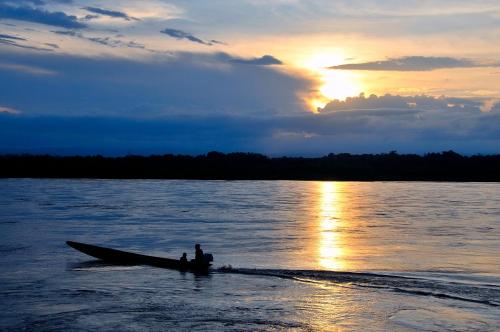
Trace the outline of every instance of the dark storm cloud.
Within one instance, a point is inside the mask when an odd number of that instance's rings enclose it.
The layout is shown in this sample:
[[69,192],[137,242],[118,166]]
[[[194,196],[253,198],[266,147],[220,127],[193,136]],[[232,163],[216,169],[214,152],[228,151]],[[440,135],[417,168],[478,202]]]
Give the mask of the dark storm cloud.
[[264,56],[257,58],[243,59],[245,58],[238,58],[230,59],[230,62],[238,64],[253,65],[280,65],[284,63],[280,60],[270,55],[264,55]]
[[42,9],[25,6],[18,7],[9,5],[9,4],[0,3],[0,19],[9,19],[30,22],[43,24],[67,28],[78,29],[85,28],[86,25],[78,21],[76,16],[68,15],[62,12],[50,12]]
[[500,110],[495,108],[487,113],[472,109],[401,110],[369,110],[313,114],[307,113],[290,115],[256,116],[249,114],[229,114],[167,115],[162,117],[135,119],[120,117],[83,117],[45,116],[39,117],[3,115],[0,122],[0,153],[17,152],[73,154],[77,153],[118,155],[123,154],[181,153],[198,154],[213,150],[226,152],[239,151],[252,151],[275,155],[323,155],[331,152],[374,153],[395,150],[401,152],[422,153],[452,149],[462,153],[498,153],[500,144]]
[[[348,70],[360,70],[383,71],[428,71],[437,69],[456,68],[465,68],[486,66],[467,59],[459,59],[448,57],[436,57],[414,56],[407,56],[409,57],[394,58],[378,61],[361,63],[345,64],[329,67],[329,69]],[[493,64],[493,66],[498,66],[498,64]]]
[[[46,77],[43,81],[27,76],[21,77],[11,70],[3,73],[0,82],[0,100],[6,102],[17,101],[12,105],[24,110],[26,114],[34,113],[41,114],[84,114],[117,115],[144,117],[168,114],[172,112],[187,112],[194,115],[201,113],[215,113],[247,112],[263,114],[275,114],[279,112],[298,112],[302,110],[303,102],[297,95],[301,92],[310,90],[312,82],[299,77],[294,77],[265,66],[232,66],[231,70],[227,70],[229,64],[216,54],[176,53],[154,57],[148,61],[136,61],[119,58],[93,58],[62,55],[45,56],[33,53],[19,55],[19,54],[0,53],[0,62],[33,67],[59,73],[56,77]],[[29,98],[23,93],[29,90],[34,94]],[[129,47],[141,47],[141,45],[129,45]]]
[[355,110],[359,111],[364,110],[421,110],[452,109],[479,110],[483,103],[475,100],[460,98],[441,97],[437,98],[430,96],[423,95],[415,96],[404,96],[387,94],[382,96],[371,95],[367,98],[363,93],[357,97],[349,97],[344,101],[334,100],[327,104],[321,111],[326,112],[346,111]]
[[161,31],[160,32],[178,40],[188,40],[192,42],[197,43],[204,45],[210,46],[216,43],[218,44],[222,44],[224,42],[216,41],[205,41],[187,32],[180,30],[168,28],[167,28]]
[[118,11],[105,9],[100,8],[96,7],[86,7],[82,8],[92,13],[116,18],[120,18],[124,19],[128,21],[132,19],[136,20],[138,19],[128,16],[126,13]]
[[153,58],[148,62],[114,58],[94,58],[34,53],[21,54],[2,52],[0,56],[0,100],[11,108],[22,111],[18,116],[3,114],[0,123],[0,153],[12,152],[117,154],[136,153],[204,153],[211,150],[230,151],[252,151],[275,155],[288,154],[322,155],[331,152],[384,152],[392,150],[417,153],[452,149],[462,153],[498,153],[500,148],[500,108],[498,102],[488,106],[488,112],[481,112],[483,101],[460,98],[435,98],[428,96],[360,96],[330,103],[318,114],[306,113],[298,96],[305,91],[310,91],[315,84],[303,78],[290,76],[266,66],[231,66],[227,60],[232,56],[225,54],[172,53],[168,58]]

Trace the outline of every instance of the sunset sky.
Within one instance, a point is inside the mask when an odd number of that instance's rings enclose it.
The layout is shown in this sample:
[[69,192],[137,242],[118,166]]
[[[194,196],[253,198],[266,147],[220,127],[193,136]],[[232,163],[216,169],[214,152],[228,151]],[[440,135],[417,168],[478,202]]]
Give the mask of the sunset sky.
[[371,153],[395,150],[406,153],[421,153],[451,149],[467,154],[500,152],[500,2],[496,0],[472,1],[445,0],[403,1],[250,0],[232,1],[209,0],[177,1],[0,0],[0,153],[103,154],[107,155],[167,153],[199,154],[214,150],[226,152],[247,151],[276,155],[318,156],[332,152]]

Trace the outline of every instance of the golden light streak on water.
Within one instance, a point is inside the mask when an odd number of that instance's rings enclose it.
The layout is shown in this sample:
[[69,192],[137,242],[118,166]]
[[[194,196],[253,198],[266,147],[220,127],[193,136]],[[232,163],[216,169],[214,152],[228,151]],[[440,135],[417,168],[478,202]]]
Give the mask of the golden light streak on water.
[[319,231],[318,254],[318,263],[322,269],[334,270],[345,269],[345,263],[342,258],[345,254],[345,249],[342,245],[339,233],[339,228],[344,221],[342,219],[342,209],[340,197],[342,184],[338,182],[319,182],[319,189],[320,199],[318,208],[319,210],[319,216],[318,225]]

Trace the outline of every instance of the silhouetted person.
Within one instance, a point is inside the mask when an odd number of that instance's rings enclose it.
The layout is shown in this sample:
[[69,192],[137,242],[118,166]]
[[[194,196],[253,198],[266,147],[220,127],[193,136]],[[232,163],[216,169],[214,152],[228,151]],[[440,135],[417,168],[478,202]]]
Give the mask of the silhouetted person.
[[196,244],[195,247],[195,262],[197,265],[201,265],[205,264],[204,258],[204,254],[202,249],[201,248],[200,244]]
[[187,253],[183,253],[181,258],[180,259],[181,266],[187,266],[188,262],[187,257]]

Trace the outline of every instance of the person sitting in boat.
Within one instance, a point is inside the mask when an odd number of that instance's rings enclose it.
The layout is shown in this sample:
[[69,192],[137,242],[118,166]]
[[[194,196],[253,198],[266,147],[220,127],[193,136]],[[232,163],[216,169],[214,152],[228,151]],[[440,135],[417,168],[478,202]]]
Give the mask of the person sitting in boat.
[[187,265],[188,263],[187,257],[187,253],[184,252],[182,255],[183,256],[179,259],[181,264],[182,265]]
[[201,248],[200,244],[196,244],[195,247],[195,263],[201,265],[205,264],[205,260],[203,251]]

